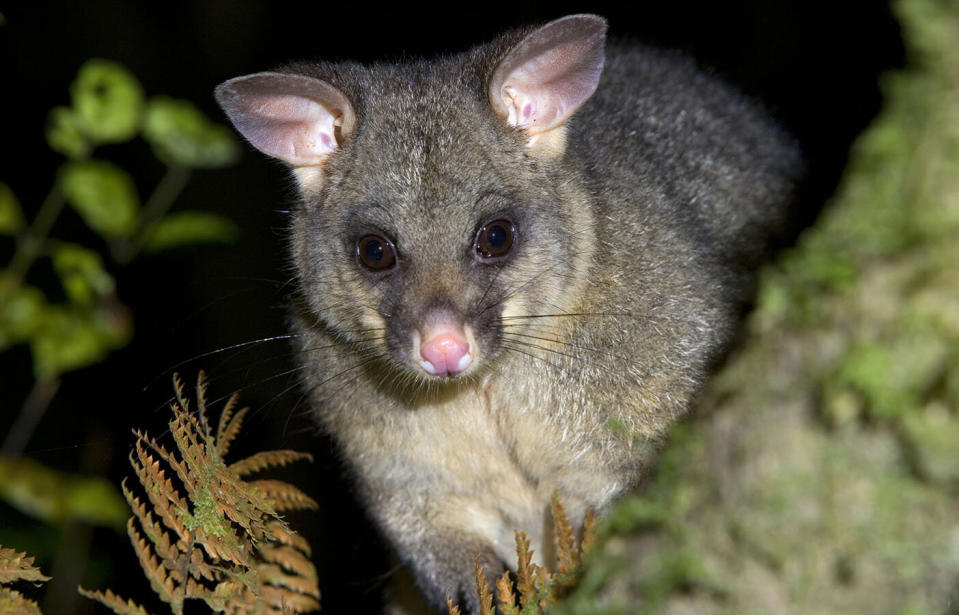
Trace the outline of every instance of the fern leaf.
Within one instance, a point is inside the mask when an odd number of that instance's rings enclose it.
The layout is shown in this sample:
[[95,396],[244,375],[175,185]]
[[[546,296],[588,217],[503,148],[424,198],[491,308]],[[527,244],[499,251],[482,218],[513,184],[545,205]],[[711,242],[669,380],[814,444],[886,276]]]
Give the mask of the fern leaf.
[[292,510],[313,509],[318,509],[318,504],[304,492],[288,483],[276,480],[264,479],[247,483],[264,497],[272,501],[273,509],[277,512]]
[[[127,532],[145,574],[150,581],[152,588],[164,602],[173,605],[182,603],[182,592],[178,592],[170,572],[162,562],[158,560],[150,547],[150,543],[138,533],[131,517],[127,527]],[[177,571],[175,576],[181,576]]]
[[153,511],[163,522],[165,526],[175,531],[182,540],[189,541],[191,537],[180,516],[189,513],[188,505],[162,470],[158,461],[154,460],[142,447],[138,440],[135,449],[139,462],[131,454],[130,459],[131,464],[153,507]]
[[[245,545],[237,540],[229,540],[225,537],[216,536],[206,531],[203,526],[198,526],[196,530],[196,541],[208,555],[212,559],[226,561],[247,568],[252,567],[253,563]],[[231,534],[230,538],[234,538]]]
[[[197,381],[197,413],[190,413],[182,382],[177,375],[174,380],[177,403],[171,404],[170,431],[176,447],[172,452],[139,431],[129,460],[148,497],[141,500],[124,482],[121,488],[134,515],[128,520],[128,534],[142,567],[155,592],[179,615],[185,598],[203,599],[214,611],[238,615],[296,614],[318,609],[320,597],[315,568],[308,558],[310,550],[305,540],[293,533],[277,515],[279,511],[318,507],[312,499],[296,487],[277,480],[245,481],[242,475],[312,457],[292,451],[274,451],[254,455],[231,466],[222,461],[231,441],[236,437],[247,409],[234,412],[237,397],[232,397],[220,417],[215,435],[210,431],[207,415],[207,382],[202,372]],[[121,606],[124,602],[110,593],[90,595],[113,608],[127,608],[139,615],[136,605]],[[180,481],[185,496],[173,482],[171,470]]]
[[525,533],[516,531],[515,536],[518,565],[516,587],[520,594],[520,601],[523,606],[534,602],[536,598],[535,573],[535,566],[531,563],[532,553],[530,549],[530,542]]
[[590,556],[598,541],[597,519],[593,510],[590,507],[586,512],[583,529],[583,535],[580,548],[582,555],[581,560],[585,560]]
[[[231,444],[238,434],[242,426],[244,418],[249,411],[249,407],[244,407],[233,415],[228,422],[221,421],[221,428],[218,436],[217,443],[221,456],[225,456]],[[237,397],[234,395],[230,400],[231,402]]]
[[184,384],[178,373],[173,373],[173,381],[176,403],[185,412],[189,412],[189,401],[184,394]]
[[51,577],[44,576],[38,568],[33,566],[34,558],[26,556],[26,553],[18,552],[11,548],[6,548],[0,547],[0,583],[6,584],[18,581],[37,582],[43,582],[48,581]]
[[228,466],[230,470],[236,472],[240,477],[266,469],[276,467],[281,467],[299,460],[308,460],[312,462],[313,458],[310,454],[289,450],[277,450],[260,452],[244,459],[233,463]]
[[484,570],[480,563],[479,559],[477,559],[475,573],[477,587],[477,591],[480,604],[480,615],[495,615],[493,603],[493,597],[488,586]]
[[516,605],[517,598],[514,592],[514,586],[508,571],[504,571],[503,575],[496,580],[497,596],[500,610],[503,615],[519,615],[519,611]]
[[292,572],[300,576],[316,581],[316,573],[315,568],[310,560],[301,552],[291,547],[283,545],[277,546],[262,543],[257,546],[257,551],[266,562],[277,564],[285,570]]
[[17,591],[9,588],[0,587],[0,613],[15,615],[42,615],[38,605],[35,601],[30,600]]
[[216,581],[224,571],[224,568],[212,565],[203,558],[202,550],[197,549],[190,552],[188,574],[196,579],[204,579],[210,581]]
[[551,497],[551,506],[553,521],[554,536],[557,552],[558,575],[562,583],[571,582],[579,566],[579,559],[575,544],[574,530],[570,522],[566,511],[556,494]]
[[206,400],[207,382],[205,371],[199,370],[197,378],[196,390],[197,410],[197,414],[199,417],[199,423],[202,428],[200,431],[201,435],[210,436],[211,432],[207,416]]
[[[174,548],[163,525],[157,522],[150,509],[129,490],[124,479],[121,483],[121,489],[126,500],[147,537],[154,545],[159,556],[164,559],[174,559],[179,549]],[[179,544],[186,545],[181,538]]]
[[311,549],[308,542],[304,538],[288,528],[286,524],[279,520],[272,520],[266,524],[265,533],[265,539],[271,541],[290,546],[301,552],[308,557],[311,555]]
[[131,600],[124,601],[121,597],[115,594],[108,589],[104,592],[87,590],[82,587],[78,587],[78,592],[85,597],[95,600],[105,605],[118,615],[150,615],[144,608]]
[[180,481],[184,484],[186,489],[191,493],[195,488],[195,483],[194,478],[190,473],[184,464],[158,442],[144,433],[134,429],[134,435],[150,449],[176,473]]
[[285,607],[292,609],[296,613],[303,613],[317,610],[321,607],[318,599],[308,595],[293,592],[272,586],[261,586],[261,596],[272,609],[280,615]]
[[[174,407],[175,418],[168,424],[180,456],[187,467],[186,472],[188,477],[192,474],[200,477],[204,476],[205,472],[209,465],[210,460],[207,448],[200,440],[200,433],[201,427],[196,417]],[[187,486],[187,481],[183,481],[185,486],[193,497],[191,487]],[[193,480],[188,478],[188,481],[192,484]]]
[[458,605],[454,605],[451,598],[447,592],[447,606],[449,615],[462,615]]
[[295,574],[289,574],[284,571],[282,567],[275,564],[267,563],[257,566],[257,571],[261,584],[265,584],[277,588],[282,588],[291,592],[310,596],[318,598],[319,594],[315,572],[312,575],[313,579]]

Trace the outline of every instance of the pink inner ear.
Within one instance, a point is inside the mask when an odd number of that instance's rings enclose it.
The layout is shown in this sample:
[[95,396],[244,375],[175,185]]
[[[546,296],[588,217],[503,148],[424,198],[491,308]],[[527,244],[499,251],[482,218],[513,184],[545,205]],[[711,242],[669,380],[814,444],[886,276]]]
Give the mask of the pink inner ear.
[[350,102],[342,92],[325,82],[311,77],[279,73],[258,73],[229,80],[218,87],[216,93],[217,99],[238,131],[256,148],[295,167],[314,166],[322,164],[340,145],[336,134],[338,126],[344,138],[349,134],[356,120]]
[[318,165],[338,147],[335,137],[335,117],[318,103],[306,97],[289,95],[259,96],[251,105],[249,110],[239,122],[235,122],[238,130],[256,147],[268,155],[278,158],[294,166]]
[[490,99],[496,111],[507,119],[510,125],[521,128],[530,136],[548,131],[561,125],[591,96],[597,87],[604,63],[605,21],[598,17],[587,15],[577,15],[556,20],[531,33],[504,58],[494,72],[490,82]]

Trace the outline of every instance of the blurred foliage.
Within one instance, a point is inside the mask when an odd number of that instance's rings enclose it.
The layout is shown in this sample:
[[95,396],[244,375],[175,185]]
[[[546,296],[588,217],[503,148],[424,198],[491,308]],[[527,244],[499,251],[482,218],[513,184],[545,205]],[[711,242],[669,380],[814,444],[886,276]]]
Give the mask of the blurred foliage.
[[48,523],[58,523],[68,520],[75,520],[86,523],[122,529],[126,521],[128,511],[122,497],[111,483],[102,477],[91,477],[67,474],[44,466],[37,462],[26,458],[12,458],[0,457],[0,497],[26,514]]
[[814,226],[762,276],[758,306],[749,323],[749,338],[704,397],[699,415],[673,432],[657,472],[642,492],[623,502],[603,524],[605,538],[580,590],[557,613],[804,613],[953,614],[959,591],[959,267],[959,57],[959,3],[936,0],[901,0],[894,3],[908,48],[909,68],[884,77],[885,109],[854,146],[842,187]]
[[[229,220],[210,212],[168,212],[193,168],[212,168],[232,164],[238,156],[239,146],[226,127],[214,124],[189,102],[160,96],[147,101],[139,81],[124,67],[110,60],[94,59],[84,63],[70,88],[71,106],[51,110],[46,132],[49,147],[69,158],[57,171],[53,188],[30,226],[10,185],[0,182],[0,233],[16,240],[16,250],[10,263],[0,270],[0,350],[21,342],[31,345],[36,379],[45,381],[99,361],[109,352],[128,343],[133,330],[129,311],[118,301],[115,280],[98,248],[105,239],[112,260],[123,265],[144,249],[157,251],[195,243],[231,241],[237,236],[236,226]],[[129,141],[141,135],[169,171],[145,203],[141,203],[137,183],[130,173],[111,161],[90,157],[98,146]],[[67,244],[48,236],[66,204],[94,231],[87,245]],[[50,293],[27,282],[29,269],[41,258],[50,258],[68,300],[63,303],[49,301]]]
[[[36,426],[59,387],[61,375],[101,362],[107,354],[130,343],[133,331],[131,311],[119,299],[115,271],[145,251],[154,252],[189,244],[232,241],[238,233],[232,221],[211,212],[170,211],[195,168],[211,168],[233,164],[239,154],[238,144],[225,127],[212,124],[189,102],[163,97],[147,99],[137,78],[117,62],[93,58],[83,64],[69,89],[70,105],[51,109],[45,131],[48,146],[67,158],[58,168],[47,171],[54,182],[42,204],[21,203],[11,185],[0,181],[0,247],[12,257],[0,266],[0,353],[20,344],[29,347],[35,381],[3,383],[21,388],[25,400],[19,414],[5,407],[4,412],[17,417],[0,446],[0,498],[19,511],[48,524],[49,532],[61,536],[55,549],[65,554],[64,545],[81,544],[79,524],[122,528],[127,514],[124,500],[114,485],[100,479],[61,472],[20,456]],[[96,156],[113,153],[121,142],[127,148],[150,146],[166,173],[142,202],[139,187],[144,183],[120,163]],[[54,236],[59,220],[76,215],[90,230],[76,224],[69,241]],[[72,555],[83,560],[85,550]]]

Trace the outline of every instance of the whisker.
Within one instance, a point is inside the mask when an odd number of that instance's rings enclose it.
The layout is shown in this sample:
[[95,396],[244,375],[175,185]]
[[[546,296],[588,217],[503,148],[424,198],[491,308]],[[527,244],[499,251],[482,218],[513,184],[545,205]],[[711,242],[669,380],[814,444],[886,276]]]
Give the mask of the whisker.
[[546,318],[571,317],[594,316],[608,317],[623,316],[631,316],[632,314],[624,312],[619,313],[613,312],[608,313],[598,312],[572,312],[568,313],[564,312],[562,313],[557,313],[537,314],[525,315],[505,316],[501,318],[501,321],[512,320],[520,320]]
[[510,336],[516,341],[521,341],[514,338],[521,337],[560,344],[569,347],[607,355],[611,357],[628,361],[628,358],[609,351],[593,347],[576,344],[557,339],[515,332],[505,332],[503,337]]
[[211,356],[227,351],[250,346],[257,344],[279,340],[285,340],[294,338],[299,336],[294,334],[286,334],[242,342],[203,353],[181,361],[163,370],[146,385],[141,391],[145,391],[154,385],[159,378],[188,363]]

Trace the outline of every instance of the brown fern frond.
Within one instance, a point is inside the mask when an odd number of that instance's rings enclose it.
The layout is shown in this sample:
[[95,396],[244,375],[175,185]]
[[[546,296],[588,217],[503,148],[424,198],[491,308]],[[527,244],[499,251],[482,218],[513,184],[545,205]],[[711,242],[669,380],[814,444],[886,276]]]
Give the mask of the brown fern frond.
[[311,550],[307,541],[301,536],[290,530],[283,522],[276,520],[270,520],[265,527],[265,540],[271,541],[290,546],[294,548],[308,557],[311,555]]
[[314,571],[311,578],[285,572],[280,565],[263,563],[256,568],[261,584],[265,584],[277,589],[283,589],[293,593],[319,598],[319,592],[316,588],[316,576]]
[[[242,425],[243,417],[250,408],[244,408],[237,412],[237,417],[234,417],[234,413],[239,402],[239,395],[235,393],[228,398],[219,418],[216,439],[217,446],[221,459],[226,457],[232,442],[238,433]],[[233,418],[239,418],[234,422]]]
[[509,571],[504,571],[503,575],[497,579],[496,583],[497,593],[497,598],[500,610],[504,615],[519,615],[519,610],[516,606],[517,598],[514,591],[514,585],[510,577]]
[[202,435],[211,436],[211,431],[207,417],[206,397],[207,387],[207,380],[204,370],[199,370],[197,377],[196,391],[197,411]]
[[19,581],[24,581],[36,583],[48,581],[51,578],[42,574],[38,567],[33,566],[34,558],[28,556],[23,552],[18,552],[11,548],[6,548],[0,547],[0,584],[7,584]]
[[598,541],[597,519],[592,509],[587,509],[584,521],[583,532],[580,549],[582,553],[581,561],[587,559],[595,547]]
[[447,592],[447,606],[449,615],[462,615],[458,605],[454,605],[451,598]]
[[557,551],[558,578],[563,582],[572,578],[579,566],[579,554],[575,546],[575,537],[573,527],[570,522],[566,511],[556,494],[551,497],[551,506],[553,521],[554,538]]
[[176,580],[182,585],[182,575],[176,570],[171,571],[156,557],[149,542],[137,531],[132,518],[127,523],[127,532],[139,560],[144,573],[150,582],[153,589],[164,601],[170,604],[177,604],[183,601],[182,591],[178,591],[173,577],[181,577]]
[[[225,456],[230,446],[238,434],[242,426],[246,415],[249,411],[249,407],[244,407],[233,415],[228,422],[221,420],[221,424],[218,439],[221,455]],[[235,394],[229,399],[235,406],[238,398]]]
[[42,614],[36,602],[29,599],[19,592],[15,590],[3,587],[0,587],[0,613],[15,615],[42,615]]
[[178,373],[173,373],[173,382],[176,402],[182,410],[189,413],[189,399],[184,394],[184,384]]
[[264,543],[257,546],[257,550],[260,556],[267,562],[279,565],[284,569],[305,577],[315,580],[316,574],[314,566],[307,556],[294,548],[284,545],[272,545]]
[[[95,600],[105,605],[118,615],[150,615],[144,608],[131,600],[125,600],[108,589],[104,592],[87,590],[82,587],[78,587],[78,592],[85,597]],[[3,612],[1,608],[0,612]]]
[[187,541],[191,539],[190,532],[183,523],[182,516],[188,514],[189,508],[187,503],[174,486],[171,480],[167,478],[158,461],[154,460],[143,448],[139,439],[134,446],[138,461],[131,453],[130,462],[153,507],[153,511],[162,521],[167,528],[175,531],[181,540]]
[[292,609],[296,612],[308,612],[317,610],[321,607],[318,599],[308,595],[295,593],[277,587],[267,586],[261,586],[261,595],[267,606],[270,606],[271,611],[279,615],[283,613],[284,608]]
[[276,450],[259,452],[244,459],[233,463],[228,466],[231,471],[236,472],[240,477],[266,469],[280,467],[300,460],[314,461],[311,454],[288,450]]
[[272,506],[276,512],[307,509],[313,510],[318,509],[318,504],[310,497],[299,489],[289,484],[278,480],[263,479],[255,481],[251,481],[247,483],[263,496],[272,501]]
[[[545,568],[532,563],[532,552],[530,542],[525,532],[515,531],[517,566],[514,583],[508,571],[496,581],[498,608],[503,615],[539,614],[571,591],[582,575],[585,558],[596,541],[596,519],[592,510],[587,510],[584,523],[583,537],[577,548],[574,530],[567,513],[556,495],[551,498],[554,540],[557,548],[557,570],[554,574]],[[478,566],[477,571],[477,591],[480,598],[482,615],[487,615],[488,590],[484,594],[485,578]]]
[[[226,570],[223,566],[215,565],[209,563],[204,559],[202,550],[196,549],[190,552],[188,557],[189,561],[188,571],[190,575],[197,580],[202,579],[209,581],[217,581]],[[189,588],[187,594],[190,595]]]
[[[310,546],[288,528],[277,512],[318,506],[310,497],[296,487],[277,480],[246,481],[243,475],[312,457],[292,451],[262,452],[230,466],[222,459],[242,424],[245,408],[237,412],[235,395],[225,406],[214,435],[209,427],[206,377],[201,373],[197,379],[196,413],[190,412],[182,381],[175,375],[176,403],[171,404],[172,418],[168,426],[176,448],[170,451],[144,433],[135,432],[136,440],[129,460],[148,498],[137,497],[124,481],[123,493],[134,513],[128,523],[128,534],[142,567],[155,592],[178,614],[182,613],[184,599],[202,599],[214,611],[236,615],[296,614],[318,609],[320,597],[315,568],[309,560]],[[122,604],[122,600],[109,593],[90,597]]]
[[0,547],[0,613],[9,613],[13,615],[42,615],[36,602],[29,599],[18,591],[2,585],[18,582],[26,582],[37,584],[47,581],[51,578],[43,575],[39,569],[33,565],[34,558],[10,548]]
[[518,563],[516,587],[520,595],[520,601],[523,606],[536,602],[536,583],[537,567],[531,563],[532,555],[530,548],[530,541],[524,532],[516,531],[515,535],[517,558]]
[[203,549],[212,560],[227,562],[245,568],[251,568],[253,564],[249,546],[231,536],[219,536],[208,532],[203,526],[199,526],[196,531],[196,544]]
[[[154,544],[158,555],[164,559],[174,558],[179,549],[174,547],[164,526],[159,523],[144,503],[132,493],[126,485],[126,478],[121,483],[121,489],[123,494],[140,525],[150,542]],[[177,545],[185,545],[184,541],[180,538]]]
[[187,467],[188,475],[196,475],[202,477],[209,466],[210,453],[205,443],[200,441],[203,437],[201,425],[194,415],[188,413],[173,405],[174,419],[169,425],[171,434],[177,447],[179,455]]
[[480,615],[495,615],[495,610],[493,604],[493,597],[487,582],[483,568],[478,557],[476,564],[475,574],[477,586],[477,592],[480,604]]

